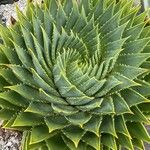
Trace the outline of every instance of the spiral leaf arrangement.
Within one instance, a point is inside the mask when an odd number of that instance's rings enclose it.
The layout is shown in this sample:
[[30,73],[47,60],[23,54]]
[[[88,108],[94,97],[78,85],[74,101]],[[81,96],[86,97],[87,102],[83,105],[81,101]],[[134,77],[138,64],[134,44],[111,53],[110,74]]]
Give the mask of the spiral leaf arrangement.
[[0,34],[3,42],[0,46],[0,117],[4,120],[3,128],[23,131],[23,136],[22,149],[27,150],[119,150],[123,148],[130,150],[134,150],[134,147],[143,150],[144,148],[143,142],[150,142],[150,138],[144,126],[150,123],[149,119],[150,115],[150,40],[150,26],[145,27],[145,19],[147,12],[138,15],[139,7],[133,7],[133,1],[121,0],[117,4],[115,0],[65,0],[61,1],[51,0],[46,0],[40,5],[35,5],[29,1],[25,15],[17,8],[18,20],[15,24],[9,27],[0,26]]

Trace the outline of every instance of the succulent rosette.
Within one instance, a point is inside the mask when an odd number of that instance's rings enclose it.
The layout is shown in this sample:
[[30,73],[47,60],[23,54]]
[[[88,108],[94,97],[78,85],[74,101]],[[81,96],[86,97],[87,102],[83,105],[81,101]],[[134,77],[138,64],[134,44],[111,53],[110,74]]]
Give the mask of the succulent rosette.
[[119,150],[122,148],[132,150],[136,147],[143,150],[144,146],[143,142],[150,142],[150,138],[145,126],[149,124],[150,110],[150,58],[150,26],[145,27],[145,19],[147,12],[138,15],[139,7],[133,7],[133,1],[122,0],[117,3],[115,0],[64,0],[60,1],[52,0],[45,0],[39,5],[35,5],[29,1],[25,15],[17,8],[18,20],[9,27],[0,26],[0,35],[3,41],[0,47],[0,117],[4,120],[3,128],[23,131],[23,136],[22,149],[27,150]]

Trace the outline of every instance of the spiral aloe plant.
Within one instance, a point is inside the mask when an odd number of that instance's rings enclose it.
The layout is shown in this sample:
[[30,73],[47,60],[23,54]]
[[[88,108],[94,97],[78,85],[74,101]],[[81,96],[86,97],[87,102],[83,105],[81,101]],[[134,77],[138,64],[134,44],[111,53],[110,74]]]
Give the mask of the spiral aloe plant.
[[41,5],[35,5],[29,0],[25,15],[17,8],[18,20],[9,27],[0,26],[0,34],[3,42],[0,46],[0,117],[4,120],[3,128],[23,131],[22,149],[27,150],[119,150],[122,148],[132,150],[136,147],[142,150],[144,149],[143,142],[150,142],[150,138],[145,126],[149,124],[150,110],[150,59],[150,26],[145,27],[145,19],[147,12],[138,15],[139,7],[133,7],[133,1],[121,0],[117,4],[115,0],[64,0],[60,1],[52,0],[44,0]]

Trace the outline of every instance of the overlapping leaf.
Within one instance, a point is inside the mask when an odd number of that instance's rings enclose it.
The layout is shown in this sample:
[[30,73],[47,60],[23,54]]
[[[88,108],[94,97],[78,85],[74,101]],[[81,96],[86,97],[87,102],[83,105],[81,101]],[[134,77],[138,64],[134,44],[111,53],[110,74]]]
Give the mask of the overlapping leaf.
[[132,7],[132,1],[122,0],[117,3],[115,0],[65,0],[61,1],[53,0],[44,0],[40,6],[28,1],[27,10],[25,16],[17,7],[18,20],[15,24],[9,27],[0,26],[0,38],[4,41],[0,46],[0,116],[4,121],[3,128],[16,129],[24,131],[22,149],[25,150],[34,150],[38,149],[45,150],[103,150],[107,149],[114,150],[118,150],[121,148],[132,150],[136,147],[140,149],[144,149],[143,142],[150,142],[150,138],[144,126],[145,124],[149,124],[150,110],[150,28],[145,26],[144,20],[146,16],[146,12],[142,14],[138,14],[139,7]]

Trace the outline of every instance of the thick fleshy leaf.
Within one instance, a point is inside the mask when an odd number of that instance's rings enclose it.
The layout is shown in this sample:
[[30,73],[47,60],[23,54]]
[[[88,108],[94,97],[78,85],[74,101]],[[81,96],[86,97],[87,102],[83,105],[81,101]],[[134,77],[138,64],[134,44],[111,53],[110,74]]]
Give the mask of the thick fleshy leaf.
[[70,115],[65,118],[70,122],[72,123],[70,124],[77,125],[78,125],[82,127],[83,125],[84,124],[88,122],[91,118],[91,115],[85,112],[86,113],[82,112],[77,113],[72,115]]
[[83,129],[87,131],[95,133],[99,138],[100,129],[100,126],[102,121],[102,117],[98,115],[94,115],[85,125],[84,123]]
[[[147,131],[146,130],[146,129],[142,123],[130,122],[126,124],[128,125],[127,126],[129,130],[131,136],[134,138],[140,139],[147,142],[150,142],[150,137]],[[136,129],[135,127],[136,125]]]
[[133,5],[133,0],[60,0],[43,0],[40,4],[36,4],[28,0],[25,14],[17,7],[17,20],[12,19],[12,25],[6,27],[0,24],[0,118],[4,120],[3,128],[17,130],[24,132],[22,150],[29,150],[121,150],[121,148],[132,150],[136,147],[141,150],[144,149],[143,142],[150,142],[149,136],[145,129],[145,125],[149,124],[150,112],[149,106],[150,102],[150,28],[147,23],[147,11],[143,13],[139,13],[140,8]]
[[30,140],[30,144],[33,144],[38,143],[44,140],[50,136],[51,136],[49,133],[47,126],[43,125],[39,126],[37,126],[33,128],[32,128]]
[[74,143],[68,138],[67,137],[63,135],[62,137],[65,143],[69,149],[70,150],[70,149],[75,150],[87,150],[88,147],[87,144],[83,143],[85,142],[80,141],[80,144],[79,142],[78,147],[75,147]]
[[50,105],[46,103],[32,102],[30,104],[25,111],[26,112],[36,113],[44,116],[52,113],[52,111],[53,111],[51,106]]
[[124,147],[128,149],[134,150],[131,140],[128,136],[126,136],[123,134],[120,133],[116,135],[118,135],[118,142]]
[[128,121],[141,122],[149,124],[149,121],[144,114],[140,111],[138,107],[134,106],[136,107],[132,107],[131,109],[133,113],[134,114],[127,114],[129,115],[125,114],[124,116],[126,121],[127,120]]
[[59,150],[68,150],[66,145],[63,141],[60,134],[57,134],[52,137],[46,140],[46,144],[48,148],[48,149]]
[[48,126],[49,132],[50,133],[53,131],[60,129],[62,129],[66,127],[68,125],[69,125],[68,121],[62,116],[49,116],[51,117],[46,117],[45,120],[46,125]]
[[[141,103],[148,102],[150,101],[139,93],[131,89],[127,89],[121,92],[121,93],[123,97],[129,106],[133,106]],[[128,95],[128,97],[125,96]]]
[[33,126],[42,124],[43,120],[44,119],[40,116],[36,114],[25,112],[21,112],[16,118],[13,124],[13,126]]
[[114,150],[117,150],[117,147],[114,136],[113,136],[109,134],[103,134],[102,137],[102,141],[103,145],[108,146],[106,147]]
[[117,133],[119,133],[123,134],[128,137],[131,138],[131,137],[128,131],[125,120],[123,116],[116,116],[115,119],[115,128]]
[[115,137],[116,136],[117,137],[115,128],[114,121],[113,117],[106,115],[108,116],[104,116],[100,127],[100,132],[102,133],[106,133],[110,134]]
[[126,113],[132,113],[128,105],[125,100],[120,96],[122,95],[116,94],[112,96],[115,110],[116,114],[118,115]]
[[100,137],[97,137],[95,134],[88,132],[83,136],[82,140],[89,145],[93,147],[97,150],[100,150],[101,146],[100,145]]
[[84,136],[85,132],[84,130],[78,127],[74,126],[69,126],[71,127],[66,127],[68,128],[63,129],[63,134],[73,142],[76,148],[77,148],[79,143],[83,136]]
[[104,99],[100,107],[101,108],[97,108],[92,111],[92,113],[99,114],[104,114],[102,115],[109,114],[114,114],[115,112],[112,98],[110,97],[108,97]]

